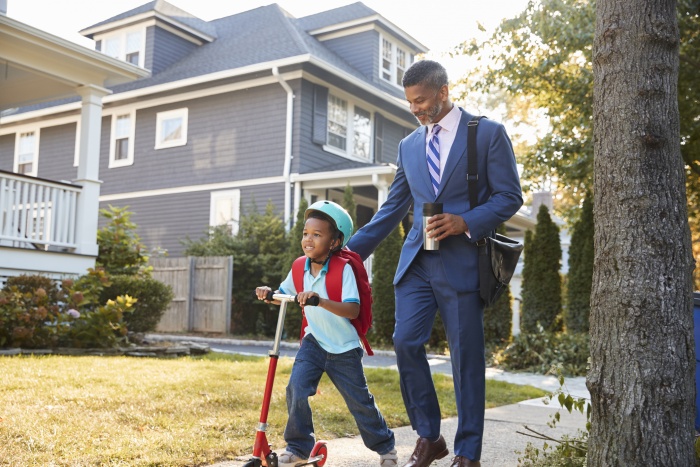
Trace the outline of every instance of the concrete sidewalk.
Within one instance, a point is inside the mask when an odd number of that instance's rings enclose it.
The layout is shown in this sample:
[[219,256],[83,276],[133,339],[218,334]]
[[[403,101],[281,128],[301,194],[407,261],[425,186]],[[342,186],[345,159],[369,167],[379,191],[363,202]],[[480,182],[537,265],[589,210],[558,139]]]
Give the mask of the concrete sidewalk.
[[[575,412],[570,414],[555,401],[546,406],[542,399],[533,399],[510,405],[498,407],[486,410],[484,438],[481,463],[483,467],[506,467],[517,466],[519,457],[529,442],[540,448],[545,442],[520,433],[528,433],[525,426],[545,435],[558,439],[565,434],[575,434],[580,430],[585,429],[586,419],[585,415]],[[378,466],[378,455],[365,447],[359,436],[331,440],[327,441],[328,455],[327,467],[353,467]],[[559,388],[559,383],[556,377],[529,373],[512,373],[493,368],[486,368],[486,378],[522,385],[529,385],[553,392]],[[410,426],[394,428],[399,459],[399,465],[403,465],[409,458],[414,449],[417,436]],[[452,448],[457,419],[453,417],[442,420],[442,433],[447,441],[450,455],[432,464],[436,467],[449,467],[453,456]],[[582,397],[590,399],[585,383],[585,377],[565,378],[565,391],[577,398]],[[229,339],[209,339],[200,337],[174,336],[159,336],[158,339],[187,340],[215,343],[224,341],[230,343],[236,341]],[[251,458],[249,453],[234,460],[211,465],[210,467],[240,467]],[[547,424],[558,409],[561,413],[561,419],[554,428],[550,428]],[[274,450],[279,453],[285,446],[274,446]],[[257,345],[270,346],[271,342],[258,342]],[[256,433],[251,432],[251,445]],[[443,356],[431,356],[435,358],[447,358]],[[383,353],[394,353],[389,351],[377,351]],[[250,344],[251,340],[240,343]]]

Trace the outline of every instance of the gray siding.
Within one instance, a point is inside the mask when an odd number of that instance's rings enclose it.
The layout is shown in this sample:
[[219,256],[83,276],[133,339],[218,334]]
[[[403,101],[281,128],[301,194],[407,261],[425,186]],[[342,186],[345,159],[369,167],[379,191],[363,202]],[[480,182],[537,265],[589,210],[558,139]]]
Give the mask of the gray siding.
[[77,167],[73,166],[75,154],[76,136],[76,123],[41,128],[40,133],[37,176],[43,178],[69,181],[75,179],[77,175]]
[[[99,203],[101,208],[106,208],[110,205],[117,207],[127,207],[132,214],[131,219],[137,226],[137,232],[142,242],[149,251],[159,248],[166,249],[171,257],[183,256],[184,247],[181,242],[187,238],[198,240],[206,235],[209,227],[211,191],[201,191],[199,192],[146,197]],[[252,211],[253,202],[259,213],[264,211],[268,201],[271,202],[282,218],[284,193],[282,184],[241,188],[241,212],[244,216]],[[100,217],[100,228],[106,224],[106,219]]]
[[13,170],[14,161],[15,139],[15,134],[7,134],[9,135],[0,136],[0,170],[4,170],[10,172]]
[[392,121],[385,119],[384,124],[383,159],[376,162],[391,163],[396,163],[398,156],[398,146],[400,142],[404,137],[415,129],[415,127],[409,128],[399,125]]
[[378,74],[378,65],[379,49],[378,51],[379,37],[377,31],[367,31],[361,33],[335,39],[323,41],[323,45],[334,52],[349,64],[362,73],[370,80],[375,83],[379,81]]
[[152,26],[147,29],[145,68],[151,70],[152,74],[157,74],[195,50],[198,46],[159,27]]
[[[283,175],[286,114],[286,94],[280,85],[272,85],[140,110],[136,112],[135,152],[133,165],[108,169],[110,120],[103,122],[103,133],[100,174],[103,181],[102,194],[109,194],[231,181]],[[188,107],[188,138],[185,146],[154,150],[157,112],[176,109]]]

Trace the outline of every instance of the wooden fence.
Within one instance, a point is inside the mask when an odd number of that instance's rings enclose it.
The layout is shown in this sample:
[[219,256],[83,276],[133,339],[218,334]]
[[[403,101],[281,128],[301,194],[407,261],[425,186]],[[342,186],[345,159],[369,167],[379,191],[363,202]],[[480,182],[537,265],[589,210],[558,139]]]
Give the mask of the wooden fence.
[[173,300],[161,319],[156,329],[160,332],[184,332],[188,331],[222,333],[230,333],[233,258],[230,256],[222,257],[151,258],[149,264],[154,268],[152,277],[171,286],[174,293]]

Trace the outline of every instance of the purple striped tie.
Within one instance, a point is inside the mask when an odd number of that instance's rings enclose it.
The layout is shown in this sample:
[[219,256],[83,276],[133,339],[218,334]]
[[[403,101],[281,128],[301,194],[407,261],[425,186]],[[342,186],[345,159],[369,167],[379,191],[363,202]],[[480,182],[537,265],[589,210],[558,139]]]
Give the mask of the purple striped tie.
[[438,191],[440,182],[440,150],[438,134],[442,128],[438,124],[434,124],[432,132],[432,135],[428,143],[427,157],[428,167],[432,184],[436,195]]

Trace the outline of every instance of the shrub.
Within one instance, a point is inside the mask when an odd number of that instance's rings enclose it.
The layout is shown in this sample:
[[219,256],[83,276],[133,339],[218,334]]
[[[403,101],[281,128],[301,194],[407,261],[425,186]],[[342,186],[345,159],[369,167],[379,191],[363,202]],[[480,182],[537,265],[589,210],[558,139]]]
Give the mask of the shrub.
[[100,209],[100,214],[110,221],[104,227],[98,230],[97,239],[99,250],[96,262],[101,267],[109,274],[134,274],[148,271],[147,265],[148,261],[147,249],[141,242],[136,232],[136,225],[130,219],[132,213],[127,210],[128,206],[121,208],[111,206],[107,209]]
[[10,280],[0,293],[0,347],[45,348],[66,347],[111,347],[125,341],[126,329],[123,319],[124,314],[130,311],[134,301],[128,296],[109,301],[105,304],[100,303],[99,296],[103,288],[110,283],[103,270],[90,270],[87,274],[75,280],[64,280],[59,288],[51,279],[39,276],[24,276]]
[[[300,201],[299,208],[297,212],[296,221],[292,229],[286,234],[287,246],[287,250],[283,256],[282,262],[281,277],[285,278],[290,271],[294,260],[303,254],[300,244],[302,237],[304,226],[304,216],[305,212],[308,207],[308,201],[303,197]],[[288,307],[284,325],[286,338],[297,338],[301,333],[302,315],[298,307]],[[267,284],[275,291],[276,285]]]
[[521,333],[514,338],[512,343],[494,355],[494,363],[503,369],[510,370],[528,371],[545,374],[554,365],[561,366],[563,374],[570,376],[581,376],[586,375],[589,355],[589,335],[584,333],[553,333],[545,330],[540,325],[536,333]]
[[569,266],[567,296],[567,307],[564,317],[567,330],[577,332],[587,332],[589,328],[590,302],[592,283],[594,256],[594,227],[592,194],[588,192],[584,200],[579,219],[575,224],[573,229],[569,251]]
[[373,333],[369,336],[378,343],[393,344],[393,336],[395,321],[395,297],[393,280],[398,264],[404,237],[403,227],[400,223],[389,235],[386,239],[379,244],[374,253],[372,277],[373,312]]
[[127,295],[137,300],[133,307],[133,312],[124,315],[124,322],[128,331],[137,332],[153,332],[173,298],[173,292],[170,286],[148,276],[117,275],[110,277],[111,285],[103,289],[100,296],[100,303],[106,303],[109,299],[114,300],[123,295]]
[[512,299],[512,295],[508,286],[505,292],[489,307],[485,308],[484,313],[484,337],[486,345],[499,345],[509,341],[511,336],[512,320],[512,311],[511,307]]
[[523,254],[524,264],[522,290],[522,312],[521,329],[526,332],[536,332],[538,322],[544,329],[550,331],[561,331],[561,322],[559,318],[562,308],[560,265],[562,254],[558,227],[552,220],[547,207],[543,203],[540,207],[537,217],[537,222],[534,235],[526,235],[525,250]]

